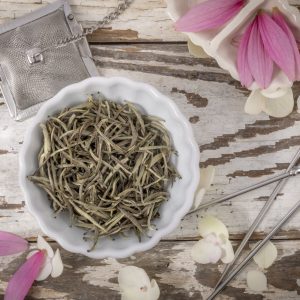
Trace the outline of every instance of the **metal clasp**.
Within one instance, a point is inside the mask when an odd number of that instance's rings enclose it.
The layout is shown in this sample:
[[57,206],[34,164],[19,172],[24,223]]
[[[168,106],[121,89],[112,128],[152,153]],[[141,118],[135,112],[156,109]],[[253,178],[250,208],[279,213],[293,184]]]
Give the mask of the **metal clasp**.
[[41,49],[37,48],[35,48],[26,52],[28,60],[31,65],[36,63],[40,63],[44,62],[44,57],[42,53],[41,54]]

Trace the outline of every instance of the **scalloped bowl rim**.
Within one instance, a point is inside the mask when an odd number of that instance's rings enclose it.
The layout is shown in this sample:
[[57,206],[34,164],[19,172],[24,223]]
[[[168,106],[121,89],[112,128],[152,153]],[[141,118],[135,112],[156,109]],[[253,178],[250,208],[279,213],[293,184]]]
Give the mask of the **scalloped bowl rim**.
[[[117,258],[123,258],[128,257],[135,253],[145,251],[154,247],[164,237],[176,229],[182,219],[190,209],[193,203],[194,195],[198,185],[200,177],[199,170],[199,165],[200,155],[198,146],[195,141],[192,128],[190,124],[179,110],[174,102],[150,85],[134,81],[121,77],[112,77],[108,78],[102,77],[92,77],[77,83],[70,85],[64,88],[57,94],[43,105],[36,115],[32,120],[32,122],[26,132],[24,142],[21,149],[19,157],[20,172],[19,178],[21,188],[25,196],[26,205],[30,213],[34,216],[43,232],[48,236],[57,242],[65,249],[71,252],[85,255],[91,258],[104,258],[108,257]],[[69,94],[74,92],[76,89],[84,90],[91,82],[100,86],[111,86],[115,84],[122,84],[134,89],[143,90],[165,103],[170,109],[170,113],[174,115],[184,129],[184,133],[188,141],[191,152],[189,169],[190,173],[190,182],[185,191],[185,199],[180,207],[173,216],[172,220],[167,226],[156,231],[151,238],[140,243],[135,243],[124,249],[112,249],[105,250],[97,249],[90,252],[82,251],[72,244],[65,240],[64,236],[50,229],[43,219],[31,198],[30,192],[26,186],[27,177],[26,166],[26,154],[32,140],[32,134],[35,128],[47,118],[47,112],[49,108],[53,107]]]

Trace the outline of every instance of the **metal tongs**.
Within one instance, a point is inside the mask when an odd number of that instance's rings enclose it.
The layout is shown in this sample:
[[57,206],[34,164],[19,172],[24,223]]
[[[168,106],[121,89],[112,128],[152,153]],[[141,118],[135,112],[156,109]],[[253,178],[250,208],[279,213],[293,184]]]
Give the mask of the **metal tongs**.
[[213,300],[225,287],[250,261],[253,257],[294,214],[300,206],[300,199],[296,204],[273,228],[265,238],[260,242],[256,246],[239,265],[234,268],[233,267],[254,231],[259,225],[268,211],[289,177],[300,174],[300,166],[296,166],[296,165],[300,158],[300,148],[289,165],[285,173],[273,177],[267,180],[261,182],[220,198],[201,205],[195,210],[191,211],[190,213],[194,212],[211,205],[223,202],[243,194],[277,181],[279,181],[272,193],[254,221],[235,253],[234,259],[231,263],[227,265],[212,294],[206,300]]

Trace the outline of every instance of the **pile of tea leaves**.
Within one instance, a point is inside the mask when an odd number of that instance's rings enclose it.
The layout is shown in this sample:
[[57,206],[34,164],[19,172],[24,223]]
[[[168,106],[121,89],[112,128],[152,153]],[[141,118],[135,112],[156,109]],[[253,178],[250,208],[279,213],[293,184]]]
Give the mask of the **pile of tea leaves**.
[[140,238],[152,225],[153,219],[159,216],[159,210],[162,203],[168,200],[167,188],[179,176],[170,159],[174,152],[167,130],[159,118],[141,114],[135,105],[131,103],[119,104],[105,99],[101,100],[94,100],[91,96],[88,101],[72,108],[66,109],[55,116],[49,117],[45,124],[41,124],[44,142],[38,157],[39,168],[29,179],[42,188],[47,194],[53,209],[56,214],[66,210],[70,212],[71,224],[87,230],[86,239],[92,239],[95,247],[99,237],[113,235],[126,232],[133,229]]

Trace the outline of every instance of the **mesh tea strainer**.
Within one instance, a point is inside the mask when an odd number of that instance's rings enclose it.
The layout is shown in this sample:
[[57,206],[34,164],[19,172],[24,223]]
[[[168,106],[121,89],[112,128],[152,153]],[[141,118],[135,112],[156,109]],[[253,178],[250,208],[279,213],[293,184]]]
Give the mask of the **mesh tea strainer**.
[[11,115],[16,120],[22,120],[31,116],[37,111],[43,102],[53,97],[59,90],[68,85],[98,74],[85,36],[91,34],[97,29],[117,18],[130,4],[133,0],[124,0],[110,13],[106,16],[96,25],[85,30],[76,21],[67,0],[60,0],[0,27],[0,84],[2,93]]

